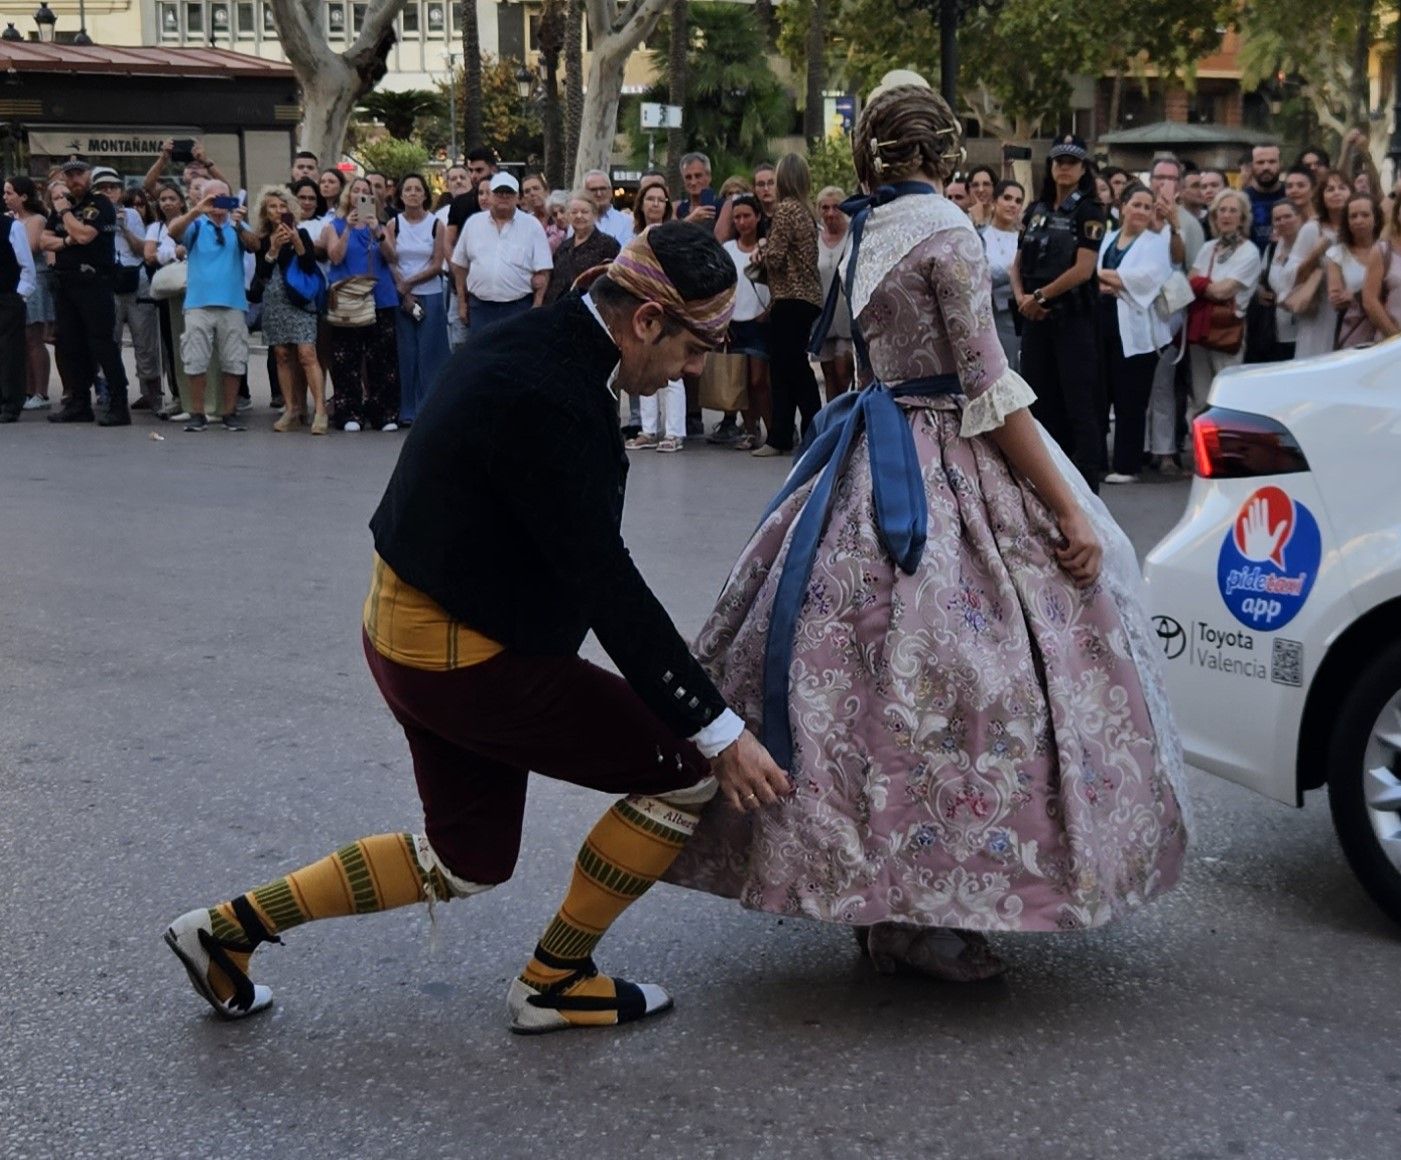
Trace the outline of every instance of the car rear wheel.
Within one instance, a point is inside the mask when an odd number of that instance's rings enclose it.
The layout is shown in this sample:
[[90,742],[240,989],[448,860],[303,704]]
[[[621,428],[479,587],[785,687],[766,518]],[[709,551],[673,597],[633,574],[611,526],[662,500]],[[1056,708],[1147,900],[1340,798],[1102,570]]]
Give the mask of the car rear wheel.
[[1330,747],[1328,777],[1329,799],[1335,828],[1348,861],[1370,896],[1394,921],[1401,923],[1401,645],[1395,645],[1365,669],[1348,695],[1337,718]]

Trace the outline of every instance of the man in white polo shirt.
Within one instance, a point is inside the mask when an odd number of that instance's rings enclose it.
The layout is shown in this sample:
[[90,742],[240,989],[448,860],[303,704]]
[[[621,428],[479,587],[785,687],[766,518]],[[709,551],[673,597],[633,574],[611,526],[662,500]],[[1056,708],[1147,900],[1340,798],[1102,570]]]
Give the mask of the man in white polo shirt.
[[544,229],[533,216],[518,210],[519,186],[513,175],[503,172],[492,175],[490,212],[475,214],[466,220],[451,257],[452,274],[457,291],[459,318],[473,333],[541,305],[554,262]]

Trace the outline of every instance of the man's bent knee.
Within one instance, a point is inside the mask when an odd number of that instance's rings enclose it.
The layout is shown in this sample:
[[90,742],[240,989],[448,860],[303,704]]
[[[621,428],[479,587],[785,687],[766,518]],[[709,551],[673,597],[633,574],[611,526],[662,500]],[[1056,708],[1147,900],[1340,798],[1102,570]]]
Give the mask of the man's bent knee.
[[467,880],[455,874],[445,863],[433,848],[425,834],[414,834],[413,838],[417,862],[424,875],[431,879],[435,872],[441,879],[449,894],[441,901],[449,901],[453,898],[461,898],[484,892],[493,888],[496,883],[478,883]]

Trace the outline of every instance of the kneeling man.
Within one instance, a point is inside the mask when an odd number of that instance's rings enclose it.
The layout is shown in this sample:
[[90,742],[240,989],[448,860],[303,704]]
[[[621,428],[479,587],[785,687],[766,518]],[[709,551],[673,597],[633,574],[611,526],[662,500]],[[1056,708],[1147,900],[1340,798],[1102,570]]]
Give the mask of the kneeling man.
[[[272,993],[249,979],[249,960],[259,945],[310,919],[365,913],[476,894],[510,878],[517,860],[529,770],[621,796],[584,840],[566,897],[507,996],[512,1030],[529,1033],[626,1022],[671,1007],[664,989],[599,974],[591,954],[609,926],[669,868],[716,790],[742,811],[770,805],[789,790],[788,780],[711,684],[631,560],[620,532],[627,459],[619,434],[617,389],[649,396],[684,373],[698,373],[705,353],[721,344],[733,309],[735,266],[706,230],[669,222],[636,237],[587,289],[472,337],[454,357],[411,432],[372,524],[376,551],[363,620],[365,654],[379,688],[407,736],[425,814],[424,832],[368,836],[276,881],[176,920],[164,936],[200,994],[224,1017],[240,1018],[269,1006]],[[621,678],[581,659],[576,652],[590,629],[617,665]]]

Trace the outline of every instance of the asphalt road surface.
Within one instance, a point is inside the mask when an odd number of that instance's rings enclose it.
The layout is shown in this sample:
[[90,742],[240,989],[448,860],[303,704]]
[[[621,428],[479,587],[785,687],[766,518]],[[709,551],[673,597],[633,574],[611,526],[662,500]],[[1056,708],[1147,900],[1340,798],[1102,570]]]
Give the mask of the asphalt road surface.
[[[360,655],[359,622],[371,547],[366,525],[404,436],[273,434],[264,392],[252,432],[190,435],[145,417],[130,429],[58,428],[33,419],[0,430],[0,893],[0,1156],[17,1157],[654,1157],[1396,1158],[1401,1129],[1397,931],[1372,908],[1343,865],[1321,796],[1296,812],[1199,773],[1192,780],[1199,828],[1184,885],[1131,921],[1089,934],[997,938],[1013,969],[1005,982],[966,988],[875,975],[843,929],[750,913],[731,903],[661,885],[624,916],[600,950],[601,964],[673,990],[676,1011],[636,1027],[521,1039],[506,1032],[503,993],[562,894],[579,841],[607,802],[599,795],[538,779],[533,785],[519,874],[505,887],[453,905],[310,925],[258,953],[255,975],[277,994],[271,1013],[225,1025],[194,994],[160,936],[171,917],[263,882],[361,835],[419,825],[406,744],[377,695]],[[697,445],[678,456],[635,455],[625,531],[641,568],[685,632],[695,631],[785,464]],[[1143,552],[1178,518],[1188,485],[1159,483],[1113,490],[1108,499]]]

